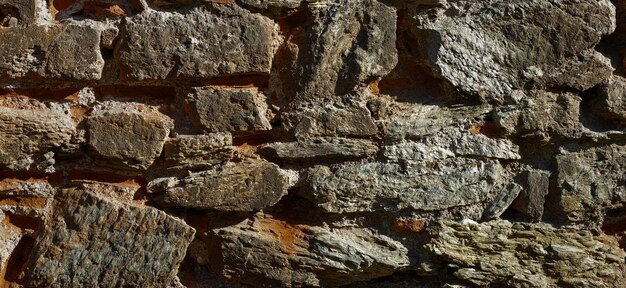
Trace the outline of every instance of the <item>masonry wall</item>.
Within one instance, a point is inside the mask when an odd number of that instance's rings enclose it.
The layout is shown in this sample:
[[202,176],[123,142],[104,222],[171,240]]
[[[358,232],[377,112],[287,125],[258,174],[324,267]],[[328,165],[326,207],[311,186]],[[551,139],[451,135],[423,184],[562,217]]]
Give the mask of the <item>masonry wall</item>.
[[624,72],[626,42],[625,1],[600,0],[201,0],[0,0],[0,287],[616,287],[626,287],[626,80]]

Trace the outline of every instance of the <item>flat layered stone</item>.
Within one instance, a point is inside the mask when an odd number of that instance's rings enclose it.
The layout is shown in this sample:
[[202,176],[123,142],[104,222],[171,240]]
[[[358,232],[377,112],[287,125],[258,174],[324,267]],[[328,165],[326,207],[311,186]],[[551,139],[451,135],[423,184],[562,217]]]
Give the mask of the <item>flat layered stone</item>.
[[476,286],[491,285],[503,285],[509,287],[618,287],[626,285],[626,278],[623,271],[625,253],[604,234],[596,235],[588,231],[569,228],[557,229],[547,224],[512,223],[505,220],[496,220],[479,224],[470,220],[455,222],[446,220],[431,229],[432,243],[426,246],[438,258],[454,268],[453,275],[468,284]]
[[72,119],[68,109],[59,105],[50,107],[41,102],[23,97],[9,97],[0,99],[0,166],[12,170],[43,170],[49,172],[54,171],[54,153],[50,150],[71,146],[77,131],[76,123]]
[[50,219],[43,231],[38,235],[22,276],[22,280],[30,287],[98,286],[104,283],[114,286],[160,286],[171,281],[175,276],[179,265],[184,258],[186,249],[194,236],[195,230],[182,221],[154,208],[128,205],[86,191],[69,189],[59,193],[54,201]]
[[236,282],[255,286],[270,287],[333,287],[389,275],[410,265],[408,249],[398,242],[386,236],[377,234],[365,228],[333,228],[293,224],[263,215],[257,215],[254,219],[245,221],[236,225],[213,230],[217,240],[212,249],[211,265],[226,278]]
[[341,138],[333,138],[322,137],[294,142],[277,142],[268,144],[261,149],[270,157],[288,160],[316,160],[331,159],[333,160],[351,158],[360,158],[369,156],[375,154],[379,147],[373,142],[368,140]]
[[211,133],[204,135],[179,135],[175,138],[168,140],[164,146],[165,164],[168,168],[177,169],[183,169],[208,167],[214,165],[227,161],[233,158],[235,149],[232,145],[232,135],[229,133]]
[[87,121],[89,136],[88,143],[93,154],[100,159],[108,166],[129,169],[145,170],[152,164],[161,153],[165,142],[169,134],[170,130],[174,128],[173,120],[158,111],[157,107],[131,102],[119,102],[107,101],[95,106]]
[[192,93],[187,96],[186,101],[191,108],[191,115],[203,130],[210,132],[258,131],[266,130],[270,130],[272,127],[267,117],[267,105],[265,97],[256,89],[241,88],[200,87],[202,88],[194,88]]
[[228,162],[222,165],[218,165],[202,172],[192,173],[188,176],[180,179],[175,177],[161,178],[152,181],[148,186],[149,191],[156,194],[155,198],[164,205],[203,209],[211,209],[223,211],[256,211],[275,204],[287,193],[287,189],[293,185],[291,175],[274,164],[261,160],[248,159],[241,162]]
[[406,165],[391,163],[374,163],[347,165],[342,166],[333,170],[324,166],[317,166],[308,171],[307,180],[308,184],[307,188],[301,191],[301,195],[307,198],[325,211],[335,213],[370,212],[389,211],[394,212],[406,209],[418,211],[434,211],[484,202],[491,196],[493,189],[499,182],[503,181],[502,168],[498,162],[491,160],[479,160],[463,158],[451,158],[437,161],[422,161]]
[[116,56],[121,66],[121,76],[128,80],[189,79],[208,78],[225,75],[269,73],[275,48],[275,40],[274,23],[269,19],[258,14],[254,14],[235,5],[217,5],[212,8],[194,8],[184,13],[163,12],[152,10],[148,10],[134,17],[127,19],[122,30],[122,42]]
[[320,100],[315,100],[299,102],[291,109],[281,115],[282,124],[283,128],[291,133],[298,138],[303,139],[320,136],[351,137],[360,136],[360,137],[373,135],[377,133],[378,129],[371,114],[366,105],[366,101],[360,97],[346,96]]

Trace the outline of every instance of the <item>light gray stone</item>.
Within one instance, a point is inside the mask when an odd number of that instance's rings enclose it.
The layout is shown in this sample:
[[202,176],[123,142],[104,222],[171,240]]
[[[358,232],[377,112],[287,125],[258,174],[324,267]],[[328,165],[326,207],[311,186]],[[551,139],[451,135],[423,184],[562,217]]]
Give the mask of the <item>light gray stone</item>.
[[516,210],[529,217],[534,221],[540,220],[544,212],[544,206],[549,190],[550,172],[536,169],[529,169],[521,174],[523,189],[516,200],[512,203],[511,207]]
[[371,136],[377,133],[378,129],[366,105],[366,101],[360,97],[350,96],[320,100],[313,100],[299,103],[289,111],[283,113],[281,117],[283,128],[290,132],[298,138],[303,139],[320,136],[357,137]]
[[505,188],[493,201],[485,210],[482,216],[482,220],[489,220],[500,217],[519,195],[522,189],[521,185],[514,183],[512,183]]
[[211,209],[223,211],[256,211],[266,207],[271,206],[278,202],[292,184],[293,180],[291,175],[274,164],[261,160],[248,159],[238,163],[230,162],[214,167],[202,172],[192,173],[187,177],[180,179],[174,177],[157,179],[151,182],[148,188],[151,193],[156,193],[155,198],[164,205],[185,207],[201,209]]
[[408,209],[418,211],[434,211],[484,202],[490,195],[503,176],[503,170],[498,162],[490,160],[479,161],[474,159],[458,158],[451,158],[442,160],[417,162],[406,166],[390,163],[374,163],[345,165],[334,170],[323,166],[317,166],[309,171],[307,177],[308,187],[300,193],[327,212],[338,213],[388,211],[393,212]]

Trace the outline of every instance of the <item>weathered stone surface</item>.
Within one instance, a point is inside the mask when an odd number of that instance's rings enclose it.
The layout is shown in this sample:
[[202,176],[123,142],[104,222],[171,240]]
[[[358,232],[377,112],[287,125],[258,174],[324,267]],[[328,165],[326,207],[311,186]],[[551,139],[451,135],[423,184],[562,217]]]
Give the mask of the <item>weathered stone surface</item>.
[[26,26],[34,23],[36,19],[37,14],[37,7],[36,0],[0,0],[0,27],[7,27]]
[[513,202],[518,196],[522,188],[519,184],[513,183],[509,185],[502,191],[500,193],[485,210],[482,216],[482,220],[490,220],[501,216],[505,211]]
[[388,159],[394,161],[405,161],[409,162],[422,161],[429,161],[454,157],[478,157],[513,160],[520,159],[519,151],[519,147],[507,139],[492,139],[483,134],[476,133],[472,133],[470,126],[466,129],[460,128],[442,128],[440,131],[428,136],[423,137],[419,142],[403,142],[383,147],[383,156]]
[[540,220],[543,214],[545,201],[549,190],[550,172],[534,169],[529,169],[521,174],[523,189],[520,193],[517,199],[513,202],[511,207],[527,216],[532,220]]
[[292,224],[258,214],[253,220],[247,220],[237,225],[215,230],[218,242],[214,248],[216,257],[211,259],[215,268],[227,278],[239,282],[260,287],[330,287],[385,276],[409,266],[408,250],[401,243],[363,228],[332,228]]
[[22,236],[21,232],[19,228],[13,225],[8,221],[7,216],[4,212],[0,210],[0,277],[0,281],[4,282],[6,278],[5,274],[9,267],[8,261],[12,254],[15,248],[18,244]]
[[179,265],[185,254],[185,250],[193,237],[195,230],[179,220],[153,208],[130,206],[80,190],[66,190],[59,193],[55,199],[50,222],[42,233],[38,236],[22,277],[28,286],[37,287],[99,286],[105,283],[114,286],[128,285],[133,286],[158,286],[169,283],[176,274]]
[[[122,66],[121,73],[123,77],[132,80],[145,80],[179,78],[209,78],[222,75],[251,73],[249,74],[269,73],[275,48],[274,23],[267,18],[249,12],[234,5],[217,5],[212,9],[198,8],[182,13],[147,11],[129,19],[125,23],[122,44],[116,56]],[[154,30],[151,25],[155,25],[162,28]]]
[[108,101],[96,106],[87,120],[89,135],[88,144],[96,156],[101,158],[109,165],[117,167],[144,170],[148,168],[161,153],[166,139],[174,125],[171,119],[158,111],[156,107],[135,103],[114,102]]
[[493,285],[504,285],[508,287],[621,287],[626,285],[626,278],[624,272],[624,258],[626,254],[604,235],[597,236],[588,231],[582,231],[574,229],[557,229],[545,224],[533,224],[513,223],[503,220],[493,221],[479,224],[470,220],[460,222],[444,221],[431,232],[434,241],[427,246],[439,258],[457,269],[454,276],[476,286]]
[[208,170],[196,173],[192,173],[187,177],[180,179],[172,177],[156,179],[149,184],[149,190],[153,193],[157,193],[157,199],[165,205],[204,209],[211,209],[227,211],[256,211],[274,204],[280,200],[295,179],[289,179],[293,176],[276,165],[262,160],[245,160],[239,163],[231,162],[213,167]]
[[36,168],[50,172],[54,171],[54,154],[51,150],[70,145],[77,132],[76,124],[70,116],[66,108],[59,105],[50,107],[41,102],[23,97],[0,98],[0,167],[16,170],[27,170]]
[[53,196],[56,194],[56,189],[43,179],[34,179],[22,180],[7,178],[0,181],[0,211],[7,212],[16,215],[31,217],[41,218],[45,217]]
[[332,138],[320,137],[304,141],[292,142],[277,142],[269,144],[262,149],[270,157],[288,160],[316,160],[331,159],[360,158],[369,156],[375,154],[379,147],[371,141],[366,140],[342,138]]
[[518,88],[562,86],[583,90],[590,88],[611,75],[612,68],[607,60],[592,49],[600,40],[602,36],[610,34],[615,28],[615,9],[609,0],[527,1],[503,1],[493,0],[477,2],[461,0],[450,0],[442,8],[417,13],[414,32],[419,41],[419,48],[426,62],[436,74],[445,79],[464,92],[485,94],[501,97]]
[[417,105],[395,104],[395,103],[381,109],[389,112],[381,112],[381,114],[389,114],[380,117],[383,124],[385,137],[390,140],[396,141],[404,139],[414,139],[433,134],[447,127],[454,126],[458,126],[470,123],[475,119],[481,118],[488,114],[492,109],[489,105],[473,106],[467,106],[455,108],[443,107],[435,105]]
[[626,79],[619,76],[613,76],[600,86],[598,96],[592,100],[592,108],[594,112],[609,119],[613,119],[622,121],[626,121]]
[[166,166],[170,168],[176,169],[199,168],[206,167],[227,161],[233,158],[234,148],[232,145],[232,135],[229,133],[212,133],[205,135],[180,135],[166,142],[164,146],[164,153],[166,161]]
[[272,128],[267,117],[267,105],[265,97],[256,89],[238,88],[229,88],[204,87],[193,89],[193,93],[189,94],[186,100],[191,107],[191,114],[202,129],[209,132],[253,131],[258,130],[269,130]]
[[292,133],[299,138],[307,138],[321,136],[337,136],[341,137],[360,136],[370,136],[376,134],[378,130],[365,101],[359,97],[349,96],[322,100],[316,100],[298,103],[298,105],[287,112],[282,114],[282,123],[284,128]]
[[518,97],[519,102],[513,105],[500,106],[496,108],[494,115],[495,121],[505,129],[508,134],[527,135],[535,135],[549,141],[551,136],[569,138],[580,138],[583,134],[583,127],[580,121],[580,104],[581,100],[580,96],[569,93],[555,93],[539,91],[524,92],[516,91],[513,97]]
[[309,186],[301,192],[304,196],[326,211],[336,213],[364,212],[375,211],[399,211],[405,209],[427,211],[444,210],[448,208],[473,204],[482,202],[489,198],[492,188],[502,179],[502,168],[499,163],[491,160],[482,161],[462,158],[451,158],[437,161],[423,161],[404,166],[399,164],[371,163],[356,165],[345,165],[335,170],[322,166],[317,166],[308,172],[307,179]]
[[374,0],[343,0],[339,1],[310,1],[310,18],[299,26],[287,40],[287,46],[291,59],[284,60],[289,69],[284,69],[279,82],[288,99],[295,97],[302,100],[339,95],[345,95],[355,91],[357,87],[365,87],[368,83],[389,73],[397,63],[396,40],[396,12],[394,8]]
[[5,83],[10,79],[24,79],[28,77],[44,77],[60,79],[89,80],[101,79],[104,62],[100,52],[100,31],[90,26],[72,22],[68,23],[45,27],[41,26],[23,27],[4,29],[0,29],[0,75]]
[[560,211],[560,216],[571,222],[596,223],[602,222],[605,209],[622,207],[626,202],[626,175],[624,171],[626,163],[626,146],[610,145],[570,153],[566,152],[556,156],[557,167],[558,203],[554,203]]

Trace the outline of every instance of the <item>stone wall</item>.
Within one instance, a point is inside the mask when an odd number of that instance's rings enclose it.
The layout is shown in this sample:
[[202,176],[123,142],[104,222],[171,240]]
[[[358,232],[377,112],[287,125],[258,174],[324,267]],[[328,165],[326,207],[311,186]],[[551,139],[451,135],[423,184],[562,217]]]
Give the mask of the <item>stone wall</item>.
[[0,287],[412,287],[626,287],[626,63],[626,2],[617,0],[265,0],[0,0]]

